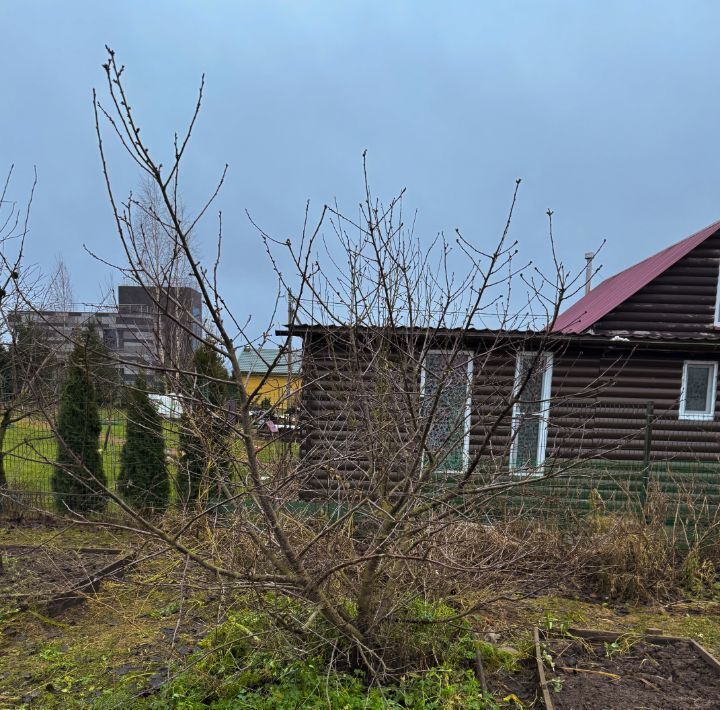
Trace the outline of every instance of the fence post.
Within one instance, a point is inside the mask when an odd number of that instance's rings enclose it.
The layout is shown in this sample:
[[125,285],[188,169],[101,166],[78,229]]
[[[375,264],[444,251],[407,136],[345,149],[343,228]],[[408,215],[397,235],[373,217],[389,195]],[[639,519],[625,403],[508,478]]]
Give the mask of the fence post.
[[[641,494],[641,504],[643,511],[645,510],[650,478],[650,473],[652,441],[652,433],[654,413],[654,401],[648,401],[646,407],[646,412],[644,434],[644,444],[643,467]],[[646,522],[649,522],[647,514],[645,516]]]

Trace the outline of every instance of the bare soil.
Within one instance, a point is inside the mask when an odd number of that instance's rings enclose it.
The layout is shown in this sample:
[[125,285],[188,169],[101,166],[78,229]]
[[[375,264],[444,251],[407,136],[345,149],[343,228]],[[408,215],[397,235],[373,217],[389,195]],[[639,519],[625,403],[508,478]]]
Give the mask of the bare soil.
[[92,552],[54,547],[48,548],[41,546],[11,546],[0,549],[2,564],[0,571],[0,600],[25,599],[43,599],[76,586],[85,582],[94,574],[110,563],[117,555],[117,550],[110,549],[108,553]]
[[564,640],[551,642],[549,649],[555,666],[555,670],[546,669],[553,705],[558,710],[595,710],[602,708],[609,710],[647,709],[660,710],[717,709],[720,705],[720,673],[698,654],[692,645],[682,642],[659,644],[639,642],[618,648],[603,643]]

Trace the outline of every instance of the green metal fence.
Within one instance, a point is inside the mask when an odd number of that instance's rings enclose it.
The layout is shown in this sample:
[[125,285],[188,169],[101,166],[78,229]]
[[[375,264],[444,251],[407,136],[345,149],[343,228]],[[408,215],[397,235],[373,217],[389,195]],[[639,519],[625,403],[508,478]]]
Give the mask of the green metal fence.
[[583,441],[584,450],[579,450],[574,458],[560,457],[549,460],[543,472],[548,477],[539,479],[515,477],[522,485],[509,491],[500,504],[515,510],[519,508],[552,515],[601,510],[609,513],[629,510],[636,512],[645,510],[650,506],[664,509],[668,522],[694,518],[712,521],[720,518],[720,424],[715,421],[680,419],[675,407],[658,408],[654,402],[638,403],[563,403],[554,420],[551,408],[550,420],[562,454],[562,437],[574,442]]

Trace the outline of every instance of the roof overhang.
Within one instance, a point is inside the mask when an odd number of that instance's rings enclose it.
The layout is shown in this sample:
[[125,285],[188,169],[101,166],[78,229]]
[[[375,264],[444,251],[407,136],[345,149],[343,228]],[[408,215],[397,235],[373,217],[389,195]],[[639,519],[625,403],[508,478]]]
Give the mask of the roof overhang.
[[636,337],[613,334],[574,333],[560,332],[480,329],[435,329],[400,327],[394,328],[378,328],[303,324],[290,327],[286,326],[275,331],[276,336],[294,336],[303,338],[322,337],[342,338],[344,334],[351,330],[358,334],[365,332],[402,337],[411,337],[421,340],[428,338],[435,340],[451,340],[461,336],[466,344],[486,344],[531,347],[541,346],[550,349],[567,347],[610,348],[618,350],[633,350],[638,349],[658,351],[713,351],[720,352],[720,340],[713,340],[665,337],[661,335]]

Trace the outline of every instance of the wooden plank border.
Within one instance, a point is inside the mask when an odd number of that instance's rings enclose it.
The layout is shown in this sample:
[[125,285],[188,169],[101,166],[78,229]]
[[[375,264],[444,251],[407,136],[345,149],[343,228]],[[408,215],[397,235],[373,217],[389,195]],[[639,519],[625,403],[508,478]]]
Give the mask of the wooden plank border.
[[551,698],[547,685],[542,657],[540,635],[538,627],[533,627],[533,631],[535,647],[535,653],[539,682],[546,710],[554,710]]
[[[720,674],[720,662],[711,653],[695,640],[688,637],[669,636],[656,634],[648,634],[628,632],[621,633],[570,627],[567,631],[568,637],[576,637],[591,641],[606,641],[613,642],[628,636],[634,636],[643,641],[662,644],[686,643],[695,649],[698,654],[705,660],[707,664]],[[548,688],[542,656],[540,633],[538,628],[534,626],[533,631],[535,646],[535,653],[539,682],[546,710],[554,710],[553,704]]]

